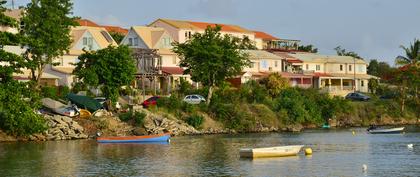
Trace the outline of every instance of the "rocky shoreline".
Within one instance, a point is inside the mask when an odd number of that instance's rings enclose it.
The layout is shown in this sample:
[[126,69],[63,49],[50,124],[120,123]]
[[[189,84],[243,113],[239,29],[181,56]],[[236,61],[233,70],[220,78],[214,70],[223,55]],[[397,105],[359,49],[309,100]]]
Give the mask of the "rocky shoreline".
[[[49,128],[42,133],[35,134],[24,137],[18,137],[10,136],[0,131],[0,141],[49,141],[70,140],[96,138],[99,131],[104,136],[121,136],[144,135],[164,133],[171,133],[172,136],[195,135],[220,134],[225,134],[248,133],[252,132],[256,133],[261,132],[299,132],[305,129],[319,128],[315,125],[302,125],[298,124],[285,126],[281,128],[271,127],[265,127],[261,125],[257,126],[252,130],[242,132],[218,126],[219,127],[208,127],[198,130],[184,122],[170,115],[166,114],[151,113],[150,111],[142,109],[140,111],[145,112],[147,116],[145,117],[143,125],[139,127],[134,126],[129,122],[123,122],[117,117],[112,115],[112,113],[104,113],[99,116],[93,116],[88,119],[73,119],[68,117],[56,115],[52,116],[46,115],[44,117]],[[331,127],[359,127],[363,126],[360,121],[355,121],[350,118],[341,119],[330,121]],[[417,120],[407,120],[401,119],[398,121],[389,117],[385,117],[379,122],[375,122],[376,125],[409,125],[418,124]]]

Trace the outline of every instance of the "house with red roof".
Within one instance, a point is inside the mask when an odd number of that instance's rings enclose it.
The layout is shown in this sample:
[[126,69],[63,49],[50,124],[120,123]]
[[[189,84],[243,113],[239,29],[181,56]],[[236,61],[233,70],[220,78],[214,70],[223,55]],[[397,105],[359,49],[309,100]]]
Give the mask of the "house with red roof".
[[118,26],[102,25],[98,25],[98,24],[90,20],[86,19],[77,19],[76,22],[78,22],[80,26],[98,27],[102,27],[106,29],[109,33],[113,32],[115,33],[119,33],[123,35],[127,35],[128,31],[129,30]]

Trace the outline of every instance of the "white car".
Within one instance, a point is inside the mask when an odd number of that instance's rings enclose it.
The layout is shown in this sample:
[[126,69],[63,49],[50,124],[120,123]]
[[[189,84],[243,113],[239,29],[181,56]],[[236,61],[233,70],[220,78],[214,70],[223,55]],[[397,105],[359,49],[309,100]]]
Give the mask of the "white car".
[[204,97],[200,95],[188,95],[184,97],[183,101],[190,104],[201,104],[199,103],[204,102],[206,101]]

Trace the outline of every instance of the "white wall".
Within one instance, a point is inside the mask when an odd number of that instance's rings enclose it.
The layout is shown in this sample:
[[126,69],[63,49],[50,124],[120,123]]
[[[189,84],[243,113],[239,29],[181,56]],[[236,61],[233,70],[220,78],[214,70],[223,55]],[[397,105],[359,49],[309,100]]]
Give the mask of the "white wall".
[[160,27],[165,29],[173,39],[174,40],[179,42],[180,39],[177,37],[181,36],[178,34],[180,34],[178,29],[166,23],[160,21],[156,21],[148,26],[153,27]]
[[[131,48],[142,48],[147,49],[149,48],[145,43],[141,37],[137,35],[137,33],[132,29],[130,29],[128,33],[121,42],[120,44],[123,45],[127,45]],[[129,40],[131,37],[133,45],[131,46],[129,46]],[[135,44],[134,39],[137,38],[138,42],[138,44],[136,47]]]

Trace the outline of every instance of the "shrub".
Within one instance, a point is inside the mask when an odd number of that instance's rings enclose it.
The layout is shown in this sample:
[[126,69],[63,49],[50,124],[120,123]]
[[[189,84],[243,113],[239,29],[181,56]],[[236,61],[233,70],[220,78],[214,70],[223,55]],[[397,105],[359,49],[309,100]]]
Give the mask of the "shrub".
[[192,115],[188,117],[187,116],[186,122],[190,125],[197,129],[201,127],[204,121],[204,117],[200,115],[194,114]]
[[133,112],[131,110],[125,113],[121,113],[119,116],[119,119],[122,121],[127,121],[131,120],[132,116],[133,116]]
[[142,112],[135,112],[133,116],[134,120],[134,122],[135,122],[137,126],[142,126],[144,122],[144,118],[148,115],[146,113]]
[[43,131],[47,128],[45,121],[43,117],[34,112],[40,107],[39,98],[34,92],[28,91],[27,85],[16,81],[12,81],[12,82],[0,84],[0,127],[8,133],[15,135],[27,135],[35,133],[39,133]]
[[45,86],[41,88],[41,96],[44,97],[55,99],[57,99],[59,94],[58,95],[59,91],[57,87],[49,86]]

